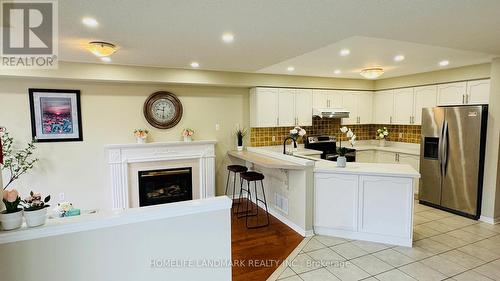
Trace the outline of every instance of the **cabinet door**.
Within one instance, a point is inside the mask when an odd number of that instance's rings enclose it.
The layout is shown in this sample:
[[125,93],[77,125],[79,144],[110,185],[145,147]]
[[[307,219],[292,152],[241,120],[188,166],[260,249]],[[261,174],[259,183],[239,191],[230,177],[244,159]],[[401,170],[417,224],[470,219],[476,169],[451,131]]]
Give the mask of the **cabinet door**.
[[312,90],[313,100],[313,108],[327,108],[328,106],[328,101],[327,103],[328,98],[327,94],[327,90]]
[[365,163],[373,163],[374,161],[374,151],[370,150],[365,150],[367,151],[356,151],[356,162]]
[[346,109],[350,112],[349,117],[350,118],[342,118],[341,121],[343,125],[352,124],[357,124],[358,117],[357,106],[357,93],[355,92],[347,91],[342,93],[342,107]]
[[438,106],[455,105],[460,105],[465,104],[466,92],[466,82],[459,82],[455,83],[451,83],[438,85]]
[[295,95],[295,109],[297,121],[297,125],[302,126],[312,126],[312,91],[309,89],[297,89]]
[[388,90],[384,91],[379,91],[374,94],[373,105],[373,122],[376,124],[391,124],[393,114],[394,102],[393,90]]
[[285,126],[295,126],[295,89],[279,89],[278,100],[278,126],[282,127]]
[[[407,164],[411,166],[417,171],[419,172],[420,158],[419,156],[407,154],[401,154],[400,152],[399,157],[399,164]],[[415,179],[414,182],[414,194],[418,194],[419,179]]]
[[358,95],[357,103],[358,107],[357,108],[358,118],[359,124],[372,124],[373,102],[373,97],[374,93],[372,92],[359,92]]
[[277,120],[278,118],[278,88],[252,88],[250,96],[250,113],[251,127],[274,127],[278,126]]
[[329,174],[315,173],[315,183],[314,196],[315,200],[314,213],[314,227],[321,227],[355,231],[357,230],[358,198],[358,175]]
[[328,107],[331,108],[341,108],[342,106],[342,92],[340,91],[330,90],[326,90],[328,102]]
[[399,89],[394,90],[394,111],[393,120],[392,124],[407,125],[411,124],[413,119],[414,103],[414,93],[413,88],[405,88]]
[[490,88],[490,81],[488,78],[487,80],[483,80],[471,81],[467,82],[467,86],[468,104],[488,104],[489,102]]
[[392,163],[392,164],[396,163],[396,153],[383,151],[377,151],[376,154],[377,163]]
[[432,108],[437,106],[437,85],[429,86],[418,87],[414,88],[415,99],[414,120],[414,125],[421,125],[422,115],[422,108]]

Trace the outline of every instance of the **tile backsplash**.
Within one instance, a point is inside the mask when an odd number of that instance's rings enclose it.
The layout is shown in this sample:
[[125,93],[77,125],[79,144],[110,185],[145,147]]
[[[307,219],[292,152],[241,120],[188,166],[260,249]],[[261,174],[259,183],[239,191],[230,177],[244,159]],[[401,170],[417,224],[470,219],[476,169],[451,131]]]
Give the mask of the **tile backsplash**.
[[[358,140],[368,140],[375,139],[376,129],[386,126],[390,133],[387,139],[389,141],[395,141],[411,143],[420,143],[421,133],[421,125],[393,125],[371,124],[369,125],[351,125],[347,126],[356,134]],[[281,145],[293,127],[270,127],[266,128],[251,128],[250,133],[250,138],[251,146],[264,146]],[[338,139],[341,135],[339,130],[341,126],[340,119],[332,119],[313,117],[313,126],[307,126],[303,127],[307,132],[308,135],[336,135]],[[342,136],[342,140],[346,140],[346,136]],[[301,139],[298,143],[302,143]]]

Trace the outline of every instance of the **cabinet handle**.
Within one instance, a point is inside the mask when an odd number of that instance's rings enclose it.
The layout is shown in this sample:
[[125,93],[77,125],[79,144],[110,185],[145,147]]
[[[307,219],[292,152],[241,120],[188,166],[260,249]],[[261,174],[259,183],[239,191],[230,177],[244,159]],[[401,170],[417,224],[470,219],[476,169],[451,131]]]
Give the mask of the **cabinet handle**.
[[462,104],[465,104],[465,96],[463,93],[462,100]]
[[412,116],[410,116],[410,120],[409,123],[412,124]]
[[277,124],[279,127],[279,117],[277,117]]
[[392,124],[392,116],[390,116],[390,124]]
[[466,104],[469,104],[469,100],[470,96],[468,95],[466,95]]

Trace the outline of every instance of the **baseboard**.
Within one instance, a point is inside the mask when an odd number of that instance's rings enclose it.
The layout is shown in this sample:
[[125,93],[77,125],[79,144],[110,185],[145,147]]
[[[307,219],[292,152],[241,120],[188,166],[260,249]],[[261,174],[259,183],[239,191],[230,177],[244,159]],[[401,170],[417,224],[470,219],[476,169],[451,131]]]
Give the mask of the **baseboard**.
[[486,223],[491,224],[500,224],[500,217],[495,218],[484,216],[482,216],[484,215],[480,216],[479,220]]

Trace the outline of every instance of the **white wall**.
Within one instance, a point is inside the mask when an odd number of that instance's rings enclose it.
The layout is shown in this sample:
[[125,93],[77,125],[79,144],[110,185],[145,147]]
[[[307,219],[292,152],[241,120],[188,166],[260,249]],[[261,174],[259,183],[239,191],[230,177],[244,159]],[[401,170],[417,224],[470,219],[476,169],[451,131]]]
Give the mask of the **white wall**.
[[[59,193],[65,193],[66,200],[73,202],[76,206],[84,209],[99,208],[110,208],[110,190],[107,180],[107,169],[104,159],[104,144],[129,143],[136,141],[132,133],[134,128],[146,128],[150,130],[151,141],[160,141],[179,140],[182,129],[188,126],[196,131],[194,139],[216,139],[216,164],[217,178],[216,182],[219,195],[223,192],[225,169],[224,161],[227,150],[234,149],[235,143],[233,132],[237,124],[248,127],[248,89],[244,88],[188,86],[147,85],[126,83],[70,82],[60,80],[5,78],[0,78],[0,125],[8,128],[12,135],[23,144],[31,140],[31,133],[28,94],[28,88],[75,89],[81,90],[81,99],[84,142],[38,143],[36,155],[40,160],[35,169],[12,186],[18,189],[25,195],[32,189],[53,195],[54,204],[58,199]],[[170,91],[178,96],[184,107],[184,116],[177,126],[168,130],[153,129],[145,120],[142,113],[143,103],[150,94],[159,90]],[[215,130],[215,123],[220,124],[220,131]]]

